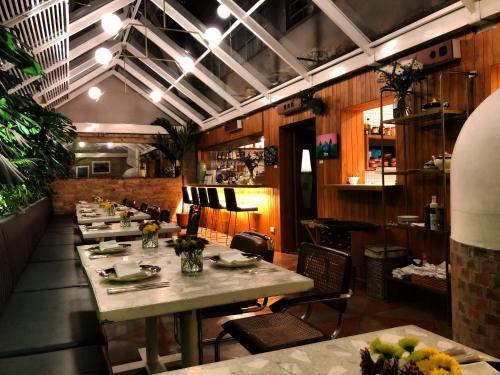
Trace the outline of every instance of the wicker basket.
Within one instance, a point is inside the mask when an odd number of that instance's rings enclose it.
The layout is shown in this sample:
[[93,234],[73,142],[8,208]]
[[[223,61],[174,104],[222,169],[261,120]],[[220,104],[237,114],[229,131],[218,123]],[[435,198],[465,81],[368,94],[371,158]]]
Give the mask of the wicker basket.
[[411,282],[422,286],[436,290],[441,292],[446,293],[447,289],[447,285],[446,280],[440,279],[433,277],[424,276],[413,274],[411,276]]
[[385,258],[383,253],[384,249],[383,245],[377,245],[375,246],[370,246],[365,249],[366,283],[367,294],[373,297],[382,298],[386,298],[386,275],[389,275],[393,269],[401,267],[407,264],[407,252],[405,248],[398,246],[388,245],[387,250],[387,258]]

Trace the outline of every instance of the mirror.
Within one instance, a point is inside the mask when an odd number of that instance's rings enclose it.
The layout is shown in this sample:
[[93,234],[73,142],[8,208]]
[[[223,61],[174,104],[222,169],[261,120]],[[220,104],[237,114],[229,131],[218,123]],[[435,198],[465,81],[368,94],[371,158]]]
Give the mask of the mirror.
[[153,146],[148,144],[130,143],[111,143],[76,142],[70,147],[75,153],[75,161],[72,168],[71,177],[80,179],[93,178],[149,178],[168,177],[172,178],[178,176],[179,172],[165,156],[162,152]]

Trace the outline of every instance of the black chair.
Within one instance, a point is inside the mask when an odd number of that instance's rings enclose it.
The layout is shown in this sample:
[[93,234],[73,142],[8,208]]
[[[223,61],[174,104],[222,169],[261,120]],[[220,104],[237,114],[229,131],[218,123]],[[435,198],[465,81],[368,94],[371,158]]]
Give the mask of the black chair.
[[224,188],[224,192],[226,203],[226,208],[229,213],[229,217],[227,225],[226,238],[226,245],[228,240],[229,234],[229,230],[231,218],[231,213],[234,212],[235,214],[235,220],[233,233],[236,234],[237,216],[238,212],[247,212],[248,224],[248,230],[251,230],[250,223],[250,212],[257,212],[259,207],[242,207],[238,206],[235,192],[233,188]]
[[182,194],[183,204],[191,204],[193,203],[191,198],[188,192],[188,191],[187,187],[183,186],[182,189]]
[[122,202],[122,205],[125,206],[127,202],[128,201],[126,197],[125,197]]
[[[206,188],[198,188],[198,190],[199,200],[202,212],[202,216],[206,218],[204,220],[205,224],[205,238],[207,232],[209,220],[209,211],[210,209],[208,196]],[[203,214],[203,210],[204,210],[206,214]]]
[[159,215],[159,220],[163,222],[170,223],[171,217],[170,210],[164,209],[163,211],[162,209]]
[[144,203],[141,203],[139,210],[142,212],[146,213],[147,212],[148,204],[143,202]]
[[[209,204],[210,209],[213,211],[212,216],[212,223],[211,228],[215,228],[216,240],[217,241],[218,232],[217,229],[216,225],[220,215],[221,210],[225,209],[225,206],[221,205],[219,200],[218,193],[216,188],[208,188],[207,191],[208,192]],[[212,237],[212,231],[210,234],[210,240]]]
[[159,220],[160,213],[159,208],[155,207],[149,207],[146,211],[147,214],[150,215],[150,219],[153,220]]
[[130,208],[135,208],[136,204],[135,200],[127,200],[125,205]]
[[190,190],[191,194],[191,198],[192,204],[200,206],[200,201],[198,193],[198,189],[195,187],[191,187]]
[[196,205],[191,205],[189,212],[188,222],[185,235],[188,236],[196,236],[198,232],[200,216],[201,214],[200,206]]
[[[307,243],[303,243],[300,248],[297,268],[297,272],[314,280],[314,287],[312,291],[281,298],[270,306],[272,313],[240,319],[230,320],[222,325],[223,331],[217,338],[215,345],[215,360],[220,361],[220,343],[225,335],[229,334],[251,353],[255,354],[277,350],[336,338],[340,332],[342,321],[342,316],[347,307],[347,302],[351,296],[349,288],[351,265],[351,258],[348,253],[333,249]],[[337,325],[331,336],[326,335],[305,320],[310,316],[312,303],[325,303],[338,312]],[[298,305],[304,305],[308,308],[301,318],[286,312],[288,308]]]

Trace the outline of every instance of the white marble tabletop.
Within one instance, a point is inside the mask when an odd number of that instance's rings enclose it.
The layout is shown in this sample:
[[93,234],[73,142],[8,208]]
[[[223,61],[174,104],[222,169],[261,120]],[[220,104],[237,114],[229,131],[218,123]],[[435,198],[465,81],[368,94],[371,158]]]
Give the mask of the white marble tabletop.
[[[76,206],[76,212],[77,220],[78,224],[90,224],[94,222],[119,222],[120,220],[119,211],[115,210],[115,215],[110,216],[98,205],[94,203],[90,203],[82,204],[78,203]],[[135,209],[128,209],[135,214],[129,218],[133,221],[137,221],[150,219],[150,215],[142,212]],[[84,208],[89,208],[93,210],[93,211],[100,216],[93,217],[89,217],[87,213],[81,212]]]
[[[86,249],[92,245],[77,246],[83,266],[88,276],[97,304],[98,317],[102,321],[121,321],[187,311],[270,296],[307,291],[313,287],[313,280],[278,266],[262,261],[256,267],[240,269],[230,269],[217,267],[209,260],[204,260],[204,270],[196,276],[188,276],[181,273],[180,264],[180,257],[176,256],[173,248],[166,245],[166,240],[161,239],[158,250],[142,249],[142,241],[131,241],[132,248],[127,256],[96,259],[89,259],[89,253]],[[107,293],[107,288],[117,285],[103,279],[98,275],[97,270],[109,268],[122,259],[141,261],[144,264],[159,265],[162,269],[159,275],[147,282],[170,281],[170,287],[165,288],[130,292],[111,295]],[[225,252],[238,251],[223,246],[211,244],[204,249],[204,256],[210,256]]]
[[[84,225],[79,225],[79,228],[82,235],[83,239],[96,239],[117,237],[134,236],[140,236],[141,232],[139,229],[139,222],[131,222],[131,225],[128,227],[121,227],[120,222],[115,223],[111,223],[109,227],[105,229],[90,229]],[[173,233],[180,232],[181,228],[175,224],[171,223],[162,222],[160,223],[161,229],[160,227],[159,233]]]
[[[259,374],[272,375],[290,374],[299,375],[349,375],[360,374],[360,349],[366,348],[373,339],[379,338],[384,342],[396,344],[399,339],[406,337],[414,337],[420,340],[418,348],[430,346],[442,351],[458,346],[464,348],[469,352],[478,354],[486,360],[494,360],[494,358],[413,325],[399,327],[312,344],[255,355],[247,356],[225,361],[187,368],[175,371],[169,371],[168,375],[255,375]],[[167,375],[167,372],[161,374]]]

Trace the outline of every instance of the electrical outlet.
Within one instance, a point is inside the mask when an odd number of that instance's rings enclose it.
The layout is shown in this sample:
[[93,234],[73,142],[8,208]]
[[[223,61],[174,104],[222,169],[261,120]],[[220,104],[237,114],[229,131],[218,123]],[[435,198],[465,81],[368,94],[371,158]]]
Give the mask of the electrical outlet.
[[275,232],[275,227],[273,226],[270,227],[270,232],[274,234]]

